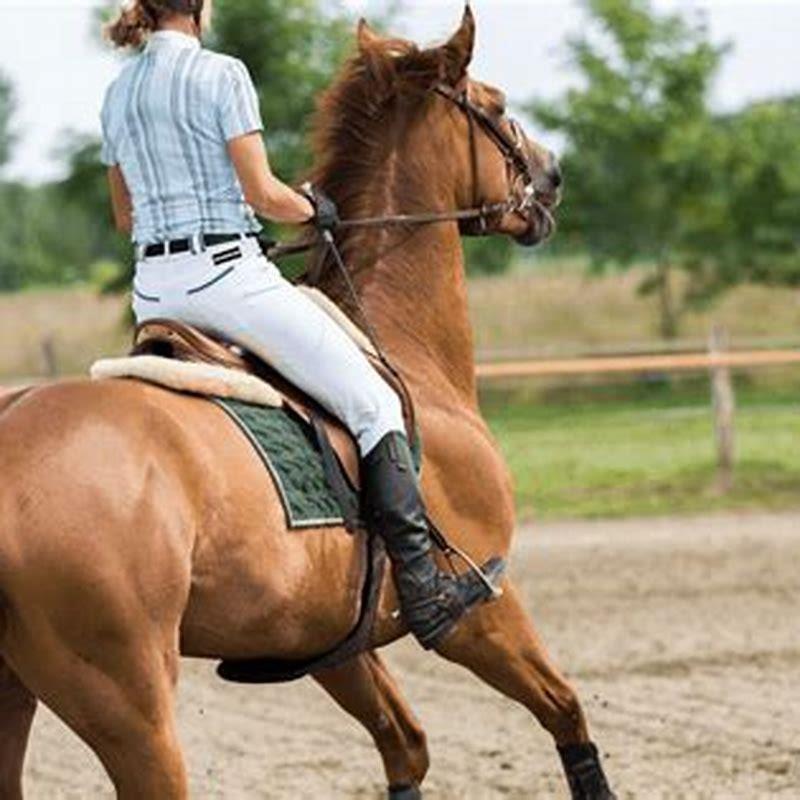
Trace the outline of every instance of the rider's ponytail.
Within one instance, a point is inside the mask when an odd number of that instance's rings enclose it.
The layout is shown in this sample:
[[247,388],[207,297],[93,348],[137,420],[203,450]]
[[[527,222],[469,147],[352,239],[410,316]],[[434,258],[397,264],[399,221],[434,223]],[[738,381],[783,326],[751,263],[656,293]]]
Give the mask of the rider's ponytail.
[[207,24],[211,8],[210,0],[170,0],[133,0],[121,10],[116,20],[105,27],[105,34],[113,44],[121,48],[139,48],[145,43],[150,34],[158,29],[162,18],[170,14],[182,14],[193,15],[198,26],[198,33],[203,24]]
[[117,19],[109,24],[105,30],[106,35],[115,46],[122,48],[130,47],[137,48],[142,46],[150,33],[157,29],[158,20],[149,5],[138,0],[134,0],[134,2],[122,9]]

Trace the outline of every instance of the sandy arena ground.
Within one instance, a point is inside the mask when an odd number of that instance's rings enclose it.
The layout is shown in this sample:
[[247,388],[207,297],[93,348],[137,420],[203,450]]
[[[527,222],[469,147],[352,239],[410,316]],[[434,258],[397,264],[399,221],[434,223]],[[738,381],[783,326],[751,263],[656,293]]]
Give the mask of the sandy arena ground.
[[[752,515],[647,521],[559,523],[527,528],[519,538],[513,570],[546,641],[578,686],[620,798],[749,798],[800,798],[800,515]],[[332,705],[310,680],[292,686],[248,689],[219,684],[209,664],[185,664],[179,709],[195,797],[247,799],[382,798],[382,770],[367,735]],[[404,642],[388,650],[388,658],[429,733],[433,764],[426,786],[426,799],[566,798],[550,741],[524,712],[462,672]],[[45,710],[38,715],[27,771],[28,796],[40,800],[111,797],[110,787],[91,754]]]

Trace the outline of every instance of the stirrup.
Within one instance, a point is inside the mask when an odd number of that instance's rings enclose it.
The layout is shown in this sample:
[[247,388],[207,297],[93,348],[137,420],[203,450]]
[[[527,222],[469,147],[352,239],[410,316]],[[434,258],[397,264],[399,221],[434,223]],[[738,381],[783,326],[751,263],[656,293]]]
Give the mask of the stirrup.
[[452,557],[456,556],[468,566],[470,572],[476,576],[490,593],[492,600],[500,599],[503,595],[503,590],[491,579],[500,577],[505,570],[505,563],[499,573],[488,574],[491,566],[495,566],[495,562],[500,559],[492,559],[481,568],[468,553],[450,542],[432,520],[430,516],[426,515],[427,522],[434,544],[441,550],[448,562],[454,577],[458,574],[453,563]]

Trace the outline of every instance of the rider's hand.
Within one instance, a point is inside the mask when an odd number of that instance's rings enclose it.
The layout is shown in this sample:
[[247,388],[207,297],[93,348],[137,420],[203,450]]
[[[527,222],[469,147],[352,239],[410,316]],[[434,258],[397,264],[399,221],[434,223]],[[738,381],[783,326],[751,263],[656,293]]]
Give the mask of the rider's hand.
[[310,202],[314,209],[314,216],[310,221],[319,231],[332,231],[339,225],[340,219],[338,209],[335,202],[323,192],[319,189],[308,182],[301,187],[301,192]]

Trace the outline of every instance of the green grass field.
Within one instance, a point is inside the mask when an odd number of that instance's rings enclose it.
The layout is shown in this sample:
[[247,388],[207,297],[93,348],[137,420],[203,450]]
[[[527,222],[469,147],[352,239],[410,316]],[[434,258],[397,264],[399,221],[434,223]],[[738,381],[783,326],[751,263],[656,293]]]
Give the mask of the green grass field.
[[739,404],[736,419],[737,466],[734,490],[723,496],[715,491],[715,449],[709,405],[682,401],[560,405],[486,403],[486,416],[509,461],[514,476],[520,517],[558,518],[673,514],[722,510],[800,508],[800,400],[752,396]]

